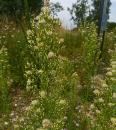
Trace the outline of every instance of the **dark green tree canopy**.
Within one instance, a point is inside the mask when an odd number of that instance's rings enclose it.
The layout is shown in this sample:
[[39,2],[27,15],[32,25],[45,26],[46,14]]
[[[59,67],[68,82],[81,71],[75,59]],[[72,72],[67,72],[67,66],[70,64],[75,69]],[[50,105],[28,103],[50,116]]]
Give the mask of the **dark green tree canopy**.
[[64,10],[64,9],[60,3],[59,2],[53,3],[51,1],[50,5],[50,9],[53,15],[53,16],[57,16],[57,13]]
[[[90,6],[89,8],[89,5],[89,0],[77,0],[75,4],[74,3],[71,9],[69,7],[68,9],[72,17],[72,19],[77,26],[79,26],[81,23],[82,25],[86,22],[84,21],[91,22],[95,22],[96,24],[97,25],[98,25],[98,21],[100,17],[100,4],[101,0],[91,0],[91,4],[92,3]],[[108,16],[110,12],[110,7],[111,3],[109,0],[108,4],[107,12]],[[90,7],[92,7],[91,9]]]
[[30,13],[36,12],[40,12],[40,10],[42,6],[43,2],[42,1],[44,0],[0,0],[0,15],[3,15],[10,16],[10,17],[14,15],[15,12],[17,14],[15,15],[21,16],[25,14],[25,9],[26,11],[25,7],[26,9],[27,5],[25,5],[25,3],[28,4],[28,11],[32,12]]
[[87,2],[88,4],[88,0],[77,0],[75,4],[73,4],[72,9],[68,8],[68,10],[70,13],[72,17],[73,22],[74,20],[75,25],[79,26],[81,23],[83,25],[86,20],[87,16],[88,8]]

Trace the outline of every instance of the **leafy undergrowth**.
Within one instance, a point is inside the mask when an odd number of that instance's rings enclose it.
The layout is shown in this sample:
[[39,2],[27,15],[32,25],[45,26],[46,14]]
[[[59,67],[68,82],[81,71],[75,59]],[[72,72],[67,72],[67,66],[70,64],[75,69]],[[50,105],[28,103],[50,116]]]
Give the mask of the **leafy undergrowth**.
[[[99,40],[97,38],[96,28],[94,24],[88,25],[79,29],[78,32],[67,32],[63,35],[64,39],[60,38],[58,32],[55,28],[60,28],[60,23],[58,20],[54,20],[51,15],[48,8],[43,8],[41,14],[31,21],[32,27],[28,30],[24,32],[26,38],[24,41],[24,36],[20,35],[19,37],[20,31],[16,36],[14,35],[10,39],[8,34],[4,37],[1,38],[2,44],[3,44],[0,48],[0,94],[3,96],[0,96],[0,105],[2,109],[0,109],[0,130],[69,130],[115,130],[116,120],[115,102],[116,96],[115,88],[116,80],[116,50],[112,47],[116,47],[115,45],[109,45],[104,47],[104,51],[102,59],[99,59],[100,52],[99,48],[100,48]],[[115,35],[113,34],[112,40],[110,36],[109,36],[108,40],[115,43]],[[9,111],[5,111],[6,108],[10,110]],[[19,87],[21,84],[22,88]],[[12,43],[12,46],[9,44]],[[9,106],[10,108],[6,107]]]
[[13,125],[16,123],[19,118],[23,116],[24,113],[27,106],[29,106],[30,102],[35,98],[37,97],[35,96],[34,96],[27,94],[25,90],[23,90],[20,88],[13,88],[15,89],[11,89],[9,94],[10,100],[9,104],[10,108],[10,112],[9,110],[8,112],[1,115],[0,118],[0,129],[2,130],[6,130],[13,129]]

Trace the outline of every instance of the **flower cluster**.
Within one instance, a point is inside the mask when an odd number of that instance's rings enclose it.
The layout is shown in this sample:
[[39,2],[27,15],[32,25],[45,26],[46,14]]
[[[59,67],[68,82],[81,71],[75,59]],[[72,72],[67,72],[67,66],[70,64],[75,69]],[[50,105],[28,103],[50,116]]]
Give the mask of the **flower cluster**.
[[[109,85],[112,91],[111,98],[112,100],[109,104],[109,105],[112,109],[114,114],[115,112],[116,114],[115,106],[116,108],[116,46],[112,52],[112,56],[110,66],[111,67],[107,68],[107,71],[109,72],[106,73],[108,85]],[[115,115],[112,115],[111,120],[112,126],[115,130],[116,126],[116,119]]]
[[32,101],[28,107],[26,107],[25,112],[23,116],[24,117],[19,117],[16,124],[14,124],[14,129],[17,130],[29,130],[27,129],[36,130],[46,130],[50,129],[55,130],[53,129],[57,130],[61,129],[65,126],[64,125],[66,118],[66,111],[68,106],[68,102],[64,99],[58,98],[55,99],[55,98],[49,96],[46,91],[41,90],[43,91],[39,91],[39,95],[37,99],[32,100]]
[[111,54],[113,55],[111,60],[111,64],[109,68],[107,68],[107,72],[105,77],[102,75],[95,75],[95,76],[91,78],[91,86],[93,97],[91,101],[87,102],[82,102],[80,99],[80,102],[75,109],[76,109],[77,113],[78,113],[76,117],[77,118],[74,122],[74,123],[78,128],[83,129],[81,128],[84,122],[85,121],[90,122],[85,124],[86,128],[93,129],[97,129],[101,130],[106,129],[114,130],[116,126],[116,121],[115,114],[112,114],[116,112],[115,109],[116,103],[115,105],[116,97],[116,91],[115,93],[116,87],[116,79],[115,81],[116,73],[116,53],[114,49],[114,51],[112,50],[113,53]]
[[[102,75],[99,75],[95,76],[92,80],[93,82],[92,89],[93,87],[94,101],[91,105],[90,103],[89,111],[87,111],[87,116],[91,121],[92,124],[91,125],[93,128],[104,129],[104,128],[113,130],[114,129],[116,124],[115,123],[115,118],[113,114],[114,113],[115,113],[115,104],[116,96],[115,98],[116,79],[115,81],[116,73],[116,60],[115,53],[116,55],[115,48],[112,54],[114,56],[112,56],[110,68],[107,68],[107,71],[105,79],[104,78]],[[97,125],[95,125],[96,123],[94,122],[97,122]],[[107,112],[107,116],[106,118],[106,114]]]
[[[55,27],[60,25],[59,21],[55,20],[54,21],[51,15],[50,17],[50,11],[49,13],[48,9],[41,9],[45,11],[45,12],[42,11],[40,15],[36,17],[36,21],[32,21],[32,25],[33,29],[27,31],[27,37],[28,41],[29,55],[28,61],[25,67],[25,76],[27,80],[27,85],[26,85],[28,90],[32,90],[33,88],[37,88],[44,82],[48,82],[49,79],[47,77],[48,77],[47,73],[49,73],[46,71],[56,71],[51,69],[58,67],[57,66],[58,62],[57,57],[63,41],[61,38],[60,41],[57,32],[56,34]],[[42,79],[44,79],[46,78],[46,81],[42,81]],[[48,7],[43,7],[46,8]],[[38,81],[35,81],[36,80]]]

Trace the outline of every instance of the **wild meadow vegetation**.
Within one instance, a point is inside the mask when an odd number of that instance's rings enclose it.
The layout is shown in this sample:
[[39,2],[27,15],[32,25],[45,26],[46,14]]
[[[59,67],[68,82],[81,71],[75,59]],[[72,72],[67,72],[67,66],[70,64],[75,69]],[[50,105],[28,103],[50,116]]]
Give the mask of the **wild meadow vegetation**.
[[[6,23],[3,21],[0,22],[0,93],[0,130],[116,130],[116,59],[116,30],[115,28],[106,35],[104,47],[102,53],[100,50],[100,41],[102,40],[97,37],[97,26],[93,23],[89,23],[74,30],[66,30],[61,27],[60,21],[52,16],[48,7],[43,7],[40,14],[34,18],[31,18],[30,24],[30,28],[27,28],[24,21],[19,25],[18,25],[11,21]],[[101,53],[103,57],[100,57]]]

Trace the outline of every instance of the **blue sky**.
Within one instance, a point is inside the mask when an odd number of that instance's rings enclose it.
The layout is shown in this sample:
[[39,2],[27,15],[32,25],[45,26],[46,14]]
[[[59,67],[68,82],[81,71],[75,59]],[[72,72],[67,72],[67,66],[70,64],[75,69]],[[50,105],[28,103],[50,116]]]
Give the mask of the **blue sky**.
[[115,21],[116,23],[116,0],[111,0],[112,4],[111,8],[110,21]]
[[[60,2],[63,7],[64,7],[64,11],[60,12],[58,15],[61,21],[62,21],[62,25],[66,28],[70,28],[74,27],[73,21],[70,20],[71,17],[69,12],[67,11],[67,7],[70,7],[71,8],[73,3],[74,3],[78,0],[49,0],[52,2]],[[110,18],[109,21],[115,21],[116,23],[116,0],[111,0],[112,3],[111,8]]]

